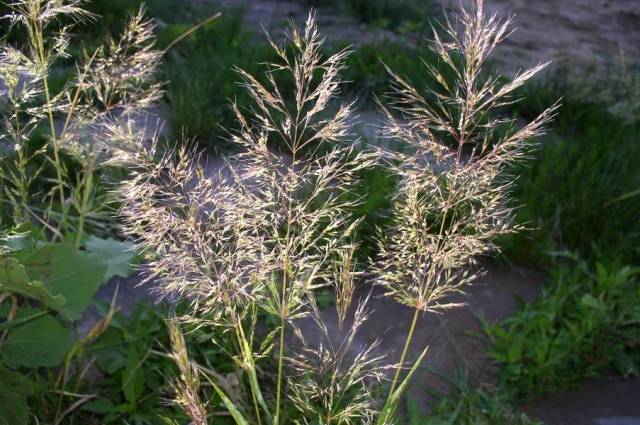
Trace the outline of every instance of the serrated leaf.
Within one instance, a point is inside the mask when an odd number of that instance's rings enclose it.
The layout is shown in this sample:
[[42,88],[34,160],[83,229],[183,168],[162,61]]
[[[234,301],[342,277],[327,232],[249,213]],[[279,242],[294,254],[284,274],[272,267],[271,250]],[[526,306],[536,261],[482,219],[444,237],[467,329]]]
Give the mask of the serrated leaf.
[[49,243],[43,245],[28,253],[24,254],[20,257],[30,279],[43,281],[48,291],[55,295],[61,295],[67,300],[64,309],[72,319],[79,319],[82,313],[91,302],[100,285],[104,282],[104,278],[107,268],[101,256],[77,250],[73,245]]
[[85,242],[85,248],[92,253],[102,257],[107,268],[105,274],[104,280],[106,281],[115,276],[128,277],[133,271],[133,265],[136,255],[132,244],[111,239],[104,239],[93,236],[89,236]]
[[0,367],[0,425],[26,425],[28,422],[28,414],[29,410],[27,402],[27,397],[33,392],[33,384],[26,378],[18,373],[9,371]]
[[[21,366],[30,367],[54,367],[61,364],[72,345],[72,337],[70,332],[61,321],[49,314],[45,314],[17,327],[11,329],[0,351],[4,363],[11,368],[17,368]],[[30,316],[37,313],[36,309],[27,308],[20,311],[17,318]]]

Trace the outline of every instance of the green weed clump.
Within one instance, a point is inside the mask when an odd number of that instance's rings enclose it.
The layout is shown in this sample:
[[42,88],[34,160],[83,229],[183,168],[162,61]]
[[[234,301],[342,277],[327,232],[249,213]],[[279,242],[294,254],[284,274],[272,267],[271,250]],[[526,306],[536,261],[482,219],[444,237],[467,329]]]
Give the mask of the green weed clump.
[[413,399],[409,399],[407,408],[408,424],[413,425],[544,425],[539,421],[531,419],[525,414],[513,407],[509,393],[500,387],[493,388],[485,384],[474,385],[465,371],[459,371],[451,378],[442,377],[450,384],[449,393],[443,393],[431,391],[434,401],[429,414],[425,414],[419,407]]
[[528,100],[515,108],[521,116],[532,117],[551,99],[563,95],[563,107],[554,123],[554,131],[543,139],[530,164],[515,171],[519,176],[516,186],[515,196],[521,206],[517,215],[519,221],[532,229],[516,237],[508,251],[512,258],[524,258],[540,263],[546,263],[544,252],[563,250],[576,251],[588,260],[609,259],[631,261],[637,257],[637,248],[640,244],[639,196],[627,196],[640,188],[640,170],[634,162],[640,155],[638,139],[640,132],[640,121],[628,120],[613,114],[604,103],[593,103],[573,95],[562,78],[529,87],[524,92]]
[[373,27],[384,28],[400,32],[424,32],[429,26],[429,19],[435,16],[437,9],[431,1],[423,0],[399,0],[395,1],[375,0],[347,0],[343,1],[329,0],[307,0],[309,4],[316,7],[331,7],[331,11],[336,11],[353,16],[357,20]]
[[355,206],[352,212],[355,219],[361,220],[361,224],[358,228],[355,236],[359,246],[358,255],[361,260],[366,260],[377,257],[379,247],[377,240],[380,229],[386,228],[390,223],[389,210],[391,206],[391,200],[397,184],[397,177],[385,167],[378,165],[359,173],[361,184],[350,194],[356,199],[362,199]]
[[35,414],[36,421],[58,424],[63,423],[75,409],[97,396],[74,393],[89,370],[83,362],[85,352],[107,329],[113,317],[115,305],[82,336],[73,331],[91,304],[100,285],[116,275],[128,276],[135,256],[130,245],[109,238],[113,216],[114,195],[108,190],[107,180],[117,174],[107,161],[105,145],[111,134],[106,130],[114,119],[126,120],[143,113],[146,107],[159,99],[159,87],[152,79],[161,54],[149,44],[153,31],[153,24],[144,18],[142,8],[130,16],[120,35],[97,47],[85,50],[72,68],[72,77],[55,86],[52,76],[71,59],[72,29],[96,19],[76,1],[22,0],[8,3],[11,13],[3,16],[12,30],[0,43],[0,186],[1,241],[0,258],[0,371],[0,418],[6,423],[21,425],[28,423]]
[[[396,74],[416,84],[418,89],[425,91],[429,88],[434,88],[437,84],[431,77],[425,74],[425,64],[438,64],[438,55],[425,44],[419,44],[413,47],[401,42],[386,41],[381,43],[360,45],[347,60],[347,67],[345,71],[345,90],[348,94],[358,97],[359,101],[366,105],[373,105],[376,97],[383,97],[388,91],[389,78],[386,67],[393,69]],[[451,81],[453,77],[450,70],[441,66],[441,70]],[[421,60],[414,60],[417,56]]]
[[640,309],[640,284],[638,280],[639,269],[614,265],[598,264],[593,268],[578,260],[576,264],[560,265],[552,270],[550,280],[539,299],[530,304],[522,303],[516,313],[501,323],[485,326],[484,332],[489,343],[488,353],[501,366],[500,377],[503,385],[518,396],[529,397],[550,393],[611,372],[626,375],[637,373],[640,365]]
[[[180,136],[184,135],[210,148],[229,148],[229,144],[224,145],[225,128],[233,128],[235,117],[228,103],[234,101],[243,106],[250,100],[244,92],[238,90],[239,77],[236,68],[244,69],[252,73],[258,74],[259,64],[274,59],[273,52],[267,44],[256,40],[253,34],[245,29],[242,23],[242,10],[227,10],[223,19],[218,19],[206,25],[173,48],[167,57],[163,66],[164,78],[168,83],[166,87],[166,97],[170,107],[169,124],[175,135]],[[186,24],[173,24],[165,27],[159,34],[158,46],[164,47],[190,27]]]

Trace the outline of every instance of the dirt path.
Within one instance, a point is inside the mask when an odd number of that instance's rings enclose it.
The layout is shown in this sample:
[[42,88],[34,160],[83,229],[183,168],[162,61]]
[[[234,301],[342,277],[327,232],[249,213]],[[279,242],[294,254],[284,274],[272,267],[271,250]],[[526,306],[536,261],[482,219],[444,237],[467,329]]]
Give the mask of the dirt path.
[[[521,267],[494,266],[489,268],[488,272],[467,289],[467,294],[451,297],[450,302],[466,304],[464,306],[439,313],[427,313],[420,318],[407,361],[415,360],[423,349],[428,346],[429,350],[421,369],[412,383],[412,394],[421,406],[428,406],[427,387],[442,392],[447,392],[448,385],[439,375],[452,377],[458,369],[465,368],[473,382],[493,380],[495,376],[493,368],[482,347],[482,342],[475,334],[480,331],[480,319],[490,322],[496,322],[512,314],[517,308],[516,298],[530,302],[540,293],[544,279],[539,273]],[[382,296],[382,291],[378,287],[373,292],[367,308],[372,314],[356,336],[352,349],[356,353],[380,339],[379,353],[386,355],[385,363],[398,362],[409,327],[413,318],[414,310]],[[331,335],[341,335],[334,309],[329,308],[323,311],[323,319]],[[310,319],[299,324],[307,340],[319,339],[319,331]],[[355,298],[364,298],[369,294],[370,288],[361,288]]]
[[580,388],[564,392],[524,405],[522,409],[532,417],[540,419],[547,425],[640,425],[640,375],[626,379],[617,378],[609,379],[602,379],[586,383]]
[[[640,63],[640,1],[636,0],[485,0],[485,9],[502,17],[515,15],[515,32],[497,52],[494,58],[500,71],[512,73],[519,69],[536,65],[540,61],[552,60],[555,64],[570,63],[580,66],[585,64],[619,61],[621,56],[633,63]],[[190,0],[198,4],[227,7],[241,6],[246,11],[245,20],[248,26],[260,31],[263,27],[272,30],[283,27],[289,18],[300,21],[306,18],[308,7],[304,0]],[[318,26],[330,41],[345,40],[356,45],[383,39],[399,39],[392,31],[373,29],[347,16],[340,15],[329,6],[318,11]],[[448,12],[454,12],[460,4],[471,5],[473,0],[432,0]]]
[[[640,1],[634,0],[485,0],[486,9],[503,17],[515,15],[515,25],[516,31],[499,50],[495,58],[502,68],[512,71],[522,67],[532,66],[541,61],[551,60],[557,63],[572,62],[605,62],[619,60],[620,54],[624,54],[625,58],[634,63],[640,62]],[[459,0],[439,0],[450,10],[459,5]],[[471,0],[462,0],[463,4],[469,4]]]

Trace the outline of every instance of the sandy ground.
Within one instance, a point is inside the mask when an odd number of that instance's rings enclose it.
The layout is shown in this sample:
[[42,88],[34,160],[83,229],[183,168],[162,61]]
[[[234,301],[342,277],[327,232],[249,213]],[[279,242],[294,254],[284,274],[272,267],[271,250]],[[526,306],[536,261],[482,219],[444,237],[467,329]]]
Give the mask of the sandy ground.
[[526,404],[522,408],[529,416],[542,419],[545,425],[640,425],[640,375],[625,379],[617,377],[606,379],[600,379],[585,383],[582,387],[564,392]]
[[[496,54],[496,60],[508,69],[535,65],[537,62],[551,60],[557,63],[568,61],[581,63],[617,61],[622,55],[629,61],[636,63],[640,61],[640,1],[636,0],[485,0],[485,9],[503,17],[515,15],[515,31]],[[460,0],[439,0],[449,9],[454,9]],[[463,0],[463,4],[470,4],[471,0]]]
[[[619,61],[621,56],[633,63],[640,62],[640,0],[485,0],[485,9],[502,17],[515,16],[515,33],[500,47],[494,58],[500,70],[509,73],[550,60],[557,64],[568,62],[580,67],[586,64]],[[242,6],[246,11],[246,22],[258,30],[264,28],[274,30],[283,26],[289,18],[300,21],[306,17],[308,10],[305,0],[190,0],[203,5]],[[318,11],[318,23],[321,31],[331,40],[346,40],[356,45],[382,39],[399,39],[393,32],[370,28],[349,17],[342,16],[327,8]],[[472,0],[431,0],[450,14],[462,4],[467,6],[472,4]]]

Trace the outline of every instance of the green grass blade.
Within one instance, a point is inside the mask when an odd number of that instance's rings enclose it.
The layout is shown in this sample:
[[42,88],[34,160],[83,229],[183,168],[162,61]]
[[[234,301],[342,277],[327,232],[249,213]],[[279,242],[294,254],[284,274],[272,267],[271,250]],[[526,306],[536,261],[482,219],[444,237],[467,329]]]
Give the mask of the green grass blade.
[[208,375],[204,374],[205,377],[215,390],[234,419],[237,425],[249,425],[249,422],[244,418],[239,410],[233,402],[229,398],[225,393]]
[[386,402],[381,411],[376,424],[379,425],[386,425],[391,424],[394,415],[402,396],[410,380],[416,371],[427,353],[428,347],[423,350],[423,351],[419,357],[414,363],[412,367],[393,393],[389,395]]
[[611,200],[604,204],[605,207],[624,200],[629,199],[635,196],[640,196],[640,189],[639,189],[624,194],[618,197]]
[[256,373],[255,361],[252,348],[250,346],[246,338],[240,338],[240,342],[243,346],[243,352],[248,361],[249,366],[246,370],[248,374],[251,391],[255,396],[260,406],[264,411],[270,423],[273,423],[273,418],[261,392]]

